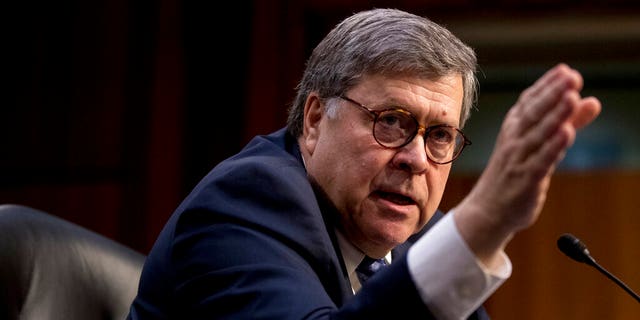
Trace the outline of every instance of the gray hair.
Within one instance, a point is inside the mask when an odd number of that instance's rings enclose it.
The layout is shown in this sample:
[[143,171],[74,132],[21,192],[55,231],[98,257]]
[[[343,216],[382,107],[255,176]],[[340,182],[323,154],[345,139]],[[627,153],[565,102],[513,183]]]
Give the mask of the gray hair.
[[347,18],[334,27],[312,52],[301,80],[297,87],[297,94],[289,112],[287,123],[288,131],[296,138],[302,134],[305,101],[311,92],[317,92],[322,100],[340,96],[359,83],[364,75],[381,75],[385,76],[406,75],[429,79],[433,79],[457,73],[462,76],[464,93],[460,121],[461,128],[470,116],[470,110],[476,101],[477,91],[477,80],[475,76],[477,61],[474,51],[445,28],[425,18],[395,9],[374,9],[357,13]]

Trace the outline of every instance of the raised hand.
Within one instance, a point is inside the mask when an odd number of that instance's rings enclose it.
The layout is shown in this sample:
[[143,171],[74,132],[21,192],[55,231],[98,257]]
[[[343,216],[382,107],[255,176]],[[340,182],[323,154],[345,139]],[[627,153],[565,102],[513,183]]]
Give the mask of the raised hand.
[[544,204],[552,175],[556,167],[574,141],[577,130],[587,125],[595,119],[601,110],[601,103],[594,97],[581,98],[580,94],[583,84],[583,79],[579,73],[564,64],[560,64],[548,71],[530,87],[524,91],[505,117],[492,154],[486,167],[472,191],[459,205],[455,210],[455,219],[462,236],[481,260],[488,264],[497,258],[496,254],[503,249],[516,232],[532,225],[537,219]]

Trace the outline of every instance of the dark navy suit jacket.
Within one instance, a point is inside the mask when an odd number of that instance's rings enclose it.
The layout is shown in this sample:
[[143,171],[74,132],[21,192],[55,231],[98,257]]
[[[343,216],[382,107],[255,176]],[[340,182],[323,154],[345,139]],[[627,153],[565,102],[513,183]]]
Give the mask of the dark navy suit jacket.
[[[376,275],[354,297],[335,238],[333,222],[335,213],[320,202],[307,177],[295,139],[282,130],[273,134],[255,138],[238,154],[222,162],[206,176],[176,210],[160,234],[144,265],[137,296],[132,305],[128,319],[362,319],[431,318],[429,310],[423,303],[409,274],[405,254],[410,242],[396,249],[392,265]],[[481,308],[473,317],[488,318]]]

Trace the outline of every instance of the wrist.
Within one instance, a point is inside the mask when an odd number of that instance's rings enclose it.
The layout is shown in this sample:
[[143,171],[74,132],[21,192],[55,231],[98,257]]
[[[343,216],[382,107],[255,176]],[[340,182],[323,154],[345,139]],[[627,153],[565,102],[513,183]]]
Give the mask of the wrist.
[[490,268],[502,262],[504,250],[509,242],[513,237],[515,233],[512,228],[506,227],[503,222],[496,218],[490,210],[482,209],[464,201],[460,205],[453,210],[455,224],[462,238],[476,256],[478,260]]

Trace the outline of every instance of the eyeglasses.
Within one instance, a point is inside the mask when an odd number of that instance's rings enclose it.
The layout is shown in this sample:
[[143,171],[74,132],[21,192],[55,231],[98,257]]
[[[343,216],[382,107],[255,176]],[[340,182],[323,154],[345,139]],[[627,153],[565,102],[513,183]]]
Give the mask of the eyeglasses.
[[446,164],[455,160],[462,152],[465,146],[470,145],[471,141],[466,138],[461,130],[453,126],[443,124],[426,127],[422,126],[414,116],[409,111],[399,108],[390,108],[382,110],[372,110],[360,103],[352,99],[345,96],[340,96],[340,98],[370,113],[373,117],[374,122],[372,131],[374,139],[382,146],[386,148],[400,148],[411,142],[420,131],[424,131],[425,149],[428,159],[437,164]]

